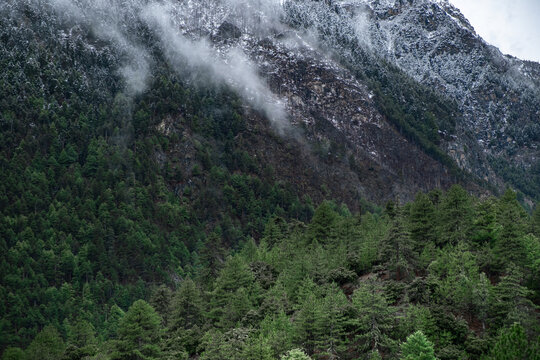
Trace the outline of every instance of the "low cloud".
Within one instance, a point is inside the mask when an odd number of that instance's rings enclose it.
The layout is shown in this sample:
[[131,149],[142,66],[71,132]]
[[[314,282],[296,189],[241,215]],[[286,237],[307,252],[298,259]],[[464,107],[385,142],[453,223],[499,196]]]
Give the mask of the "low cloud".
[[95,35],[102,40],[111,43],[123,58],[121,67],[119,72],[125,81],[128,94],[138,94],[145,91],[151,74],[151,58],[149,54],[142,46],[131,40],[129,36],[122,31],[120,21],[126,17],[128,11],[134,9],[128,7],[122,8],[113,2],[100,0],[88,1],[51,0],[50,4],[59,15],[66,18],[70,21],[87,26],[92,29]]
[[[280,21],[282,8],[280,0],[212,0],[195,2],[187,1],[177,1],[135,0],[127,2],[118,0],[48,0],[50,4],[59,17],[73,23],[88,26],[98,38],[111,44],[121,57],[119,73],[125,81],[127,94],[138,94],[146,91],[152,72],[152,62],[150,44],[144,45],[144,41],[138,37],[134,24],[146,26],[156,37],[166,60],[173,69],[180,74],[192,79],[197,79],[217,86],[225,84],[238,94],[245,102],[266,115],[278,131],[283,132],[289,125],[284,105],[270,90],[266,82],[258,73],[257,67],[239,47],[229,47],[225,50],[220,50],[207,39],[225,20],[233,23],[243,31],[262,36],[283,26]],[[41,1],[34,0],[40,7]]]
[[283,105],[271,91],[264,80],[258,75],[256,67],[239,48],[234,47],[223,53],[218,51],[205,39],[193,40],[184,35],[175,27],[171,14],[172,10],[170,5],[153,4],[146,7],[142,12],[142,17],[150,27],[158,36],[160,40],[160,45],[169,63],[181,74],[202,72],[206,74],[217,84],[223,83],[227,85],[240,95],[246,102],[265,113],[279,131],[283,131],[287,125],[286,114]]

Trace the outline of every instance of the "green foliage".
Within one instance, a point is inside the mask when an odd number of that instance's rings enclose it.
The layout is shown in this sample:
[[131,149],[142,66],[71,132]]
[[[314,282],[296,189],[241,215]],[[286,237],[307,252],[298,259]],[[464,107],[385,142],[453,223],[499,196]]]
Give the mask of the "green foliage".
[[408,336],[407,341],[401,345],[401,351],[402,353],[401,358],[405,360],[435,360],[434,350],[433,345],[420,330]]
[[253,274],[240,256],[229,257],[226,263],[215,283],[211,298],[211,307],[210,318],[214,319],[219,327],[226,329],[233,327],[240,321],[252,306],[252,301],[256,295],[254,284]]
[[281,360],[309,360],[311,359],[307,354],[306,356],[305,352],[300,349],[293,349],[284,354],[281,358]]
[[523,281],[523,274],[515,265],[510,265],[507,270],[507,274],[501,278],[495,289],[497,295],[498,301],[494,309],[495,319],[504,325],[509,326],[516,322],[524,326],[531,331],[538,326],[538,316],[536,313],[537,306],[528,298],[533,294],[531,290],[522,285]]
[[6,348],[2,356],[2,360],[26,360],[26,356],[24,351],[22,349],[18,348]]
[[29,360],[56,360],[63,356],[65,348],[64,342],[55,327],[49,325],[44,328],[34,339],[30,344],[26,350],[26,358]]
[[150,304],[162,318],[162,325],[167,326],[169,320],[171,309],[172,293],[170,289],[164,285],[160,285],[154,292],[150,300]]
[[524,330],[522,326],[516,323],[507,328],[502,329],[495,343],[486,359],[501,360],[539,359],[540,355],[534,345],[528,341]]
[[274,358],[272,349],[266,338],[260,337],[258,338],[250,338],[246,346],[243,351],[243,359],[250,360],[272,360],[276,358]]
[[532,215],[531,220],[531,233],[540,238],[540,206],[537,205]]
[[353,295],[352,304],[358,317],[351,320],[357,330],[356,339],[359,348],[364,352],[392,351],[395,345],[393,340],[390,335],[393,321],[393,311],[383,295],[377,287],[377,284],[372,281],[368,281],[360,285]]
[[415,245],[415,249],[417,252],[429,243],[434,242],[436,235],[435,207],[428,195],[422,193],[418,193],[414,201],[411,205],[409,219],[410,217],[410,236],[412,241]]
[[507,190],[504,195],[500,198],[498,206],[498,221],[502,228],[498,240],[495,245],[494,250],[499,259],[505,262],[503,263],[499,262],[499,267],[504,268],[510,262],[517,264],[521,264],[525,262],[526,254],[526,250],[523,243],[523,236],[525,235],[526,227],[527,215],[516,199],[516,193],[511,190]]
[[334,209],[332,202],[325,201],[317,208],[313,216],[313,218],[309,226],[309,231],[310,237],[313,241],[317,241],[321,243],[329,241],[335,226],[337,222],[338,216]]
[[455,185],[450,188],[441,201],[439,213],[439,221],[440,231],[444,236],[438,236],[438,245],[443,246],[449,243],[455,245],[459,242],[468,239],[469,233],[471,229],[472,213],[473,210],[471,200],[466,191],[460,185]]
[[118,327],[118,339],[115,343],[115,350],[111,357],[114,359],[157,359],[160,355],[160,349],[157,345],[161,337],[161,319],[152,307],[143,300],[137,300],[129,309],[121,320]]
[[[78,316],[65,317],[60,328],[66,339],[66,345],[53,327],[47,327],[24,353],[15,349],[4,352],[8,356],[26,356],[47,343],[66,359],[87,357],[183,359],[199,356],[203,359],[269,359],[302,355],[289,349],[302,348],[314,359],[395,358],[399,356],[399,343],[404,357],[417,350],[442,359],[489,356],[491,342],[504,341],[500,331],[519,322],[532,355],[539,334],[535,283],[540,247],[539,239],[523,230],[529,223],[510,192],[500,199],[477,200],[455,187],[446,194],[419,195],[411,205],[395,205],[384,216],[371,214],[353,215],[327,202],[320,206],[310,225],[273,216],[264,226],[266,230],[260,242],[250,239],[230,255],[223,244],[223,228],[216,227],[204,244],[198,242],[204,261],[196,255],[192,275],[181,279],[175,292],[167,285],[154,286],[152,292],[144,291],[145,283],[138,280],[129,292],[108,280],[99,271],[93,281],[48,288],[45,295],[66,304],[63,309],[47,308],[47,314],[73,314],[77,308]],[[23,265],[33,257],[20,257],[43,246],[31,227],[20,225],[20,235],[8,255],[21,264],[27,278],[34,269]],[[71,270],[73,278],[93,277],[89,246],[77,252],[63,251],[61,266]],[[507,249],[513,259],[503,271],[494,265],[506,263],[498,249],[503,233],[506,239],[515,238],[520,246]],[[112,298],[124,307],[132,305],[126,313],[117,304],[108,307],[105,318],[100,320],[100,305],[113,290],[119,293]],[[449,228],[439,222],[440,215],[459,214],[456,209],[468,212],[471,219],[458,219]],[[1,291],[0,295],[10,306],[24,312],[23,298]],[[172,202],[161,217],[183,217],[183,210]],[[148,298],[158,311],[143,301],[129,302],[133,297]],[[409,347],[406,337],[419,329],[426,337],[411,336]],[[463,234],[451,240],[456,228]],[[519,226],[513,226],[508,219],[513,219]],[[47,263],[51,258],[38,258]]]
[[[206,333],[203,338],[202,343],[203,350],[201,355],[201,359],[206,360],[215,360],[224,359],[239,360],[244,359],[244,351],[252,352],[255,349],[245,350],[248,346],[250,337],[251,330],[244,328],[236,328],[223,333],[212,330]],[[262,353],[266,356],[267,353]]]
[[391,225],[385,238],[381,245],[381,258],[387,265],[390,270],[394,273],[397,280],[400,280],[404,277],[411,277],[412,273],[417,261],[418,255],[415,251],[415,247],[410,233],[407,228],[404,215],[399,208],[392,219]]
[[260,331],[261,335],[267,342],[273,352],[273,356],[277,358],[287,350],[293,346],[294,326],[292,322],[282,309],[281,311],[266,316],[260,324]]
[[[195,87],[177,76],[155,56],[155,72],[146,92],[137,96],[122,93],[121,55],[102,42],[90,47],[59,40],[43,16],[26,7],[19,21],[10,16],[0,16],[0,313],[0,350],[3,359],[159,358],[170,359],[310,359],[301,348],[314,358],[397,357],[397,344],[419,328],[433,341],[438,358],[480,357],[493,340],[497,348],[537,347],[540,270],[540,210],[529,219],[511,190],[499,199],[476,199],[459,187],[418,195],[410,205],[389,207],[385,215],[378,213],[353,214],[331,201],[322,201],[315,212],[313,200],[277,177],[272,165],[255,156],[251,144],[253,129],[238,98],[225,88]],[[379,107],[400,132],[459,174],[452,161],[439,149],[440,133],[452,133],[456,106],[410,81],[399,70],[383,64],[376,68],[358,46],[337,35],[340,27],[324,30],[325,41],[338,41],[352,52],[343,63],[370,83]],[[539,193],[534,181],[507,167],[500,172],[532,194]],[[92,36],[83,28],[77,28],[77,36]],[[330,144],[339,153],[339,143]]]
[[68,324],[67,329],[68,345],[65,352],[64,358],[69,359],[79,359],[95,355],[98,349],[97,346],[98,342],[95,336],[95,330],[92,324],[85,320],[77,319],[73,325]]

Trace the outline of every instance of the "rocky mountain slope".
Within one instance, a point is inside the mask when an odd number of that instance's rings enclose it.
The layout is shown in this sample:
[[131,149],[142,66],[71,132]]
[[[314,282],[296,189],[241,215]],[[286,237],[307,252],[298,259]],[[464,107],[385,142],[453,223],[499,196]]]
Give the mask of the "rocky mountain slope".
[[[538,143],[540,139],[540,96],[538,72],[538,64],[521,60],[505,55],[482,39],[459,11],[447,1],[350,1],[336,2],[343,17],[360,18],[361,27],[367,46],[398,67],[419,82],[427,85],[456,102],[464,119],[456,124],[456,137],[445,143],[444,147],[460,166],[488,180],[496,182],[498,177],[510,182],[533,197],[538,190]],[[513,171],[533,181],[521,183],[517,177],[512,176]]]
[[[507,182],[534,199],[540,191],[537,177],[540,98],[538,88],[538,65],[505,56],[482,40],[458,10],[445,1],[416,0],[412,1],[252,1],[232,0],[155,2],[139,0],[106,4],[86,1],[7,1],[1,6],[11,24],[3,28],[5,38],[16,37],[15,33],[38,27],[41,35],[82,59],[74,64],[80,67],[86,86],[102,86],[109,71],[119,78],[118,89],[129,96],[139,96],[156,76],[154,66],[163,61],[178,75],[192,84],[210,84],[229,87],[242,98],[250,123],[277,134],[298,151],[289,162],[283,146],[250,133],[244,136],[253,137],[246,151],[260,157],[278,169],[278,177],[291,179],[297,188],[322,198],[321,184],[332,184],[331,196],[358,205],[353,199],[363,198],[378,202],[398,197],[409,200],[417,191],[446,186],[457,181],[474,190],[489,184],[501,189]],[[25,65],[39,72],[43,65],[28,57]],[[310,174],[301,180],[293,172],[298,166]],[[90,58],[99,59],[88,68],[84,63]],[[168,122],[182,116],[180,110]],[[271,121],[268,129],[264,119]]]

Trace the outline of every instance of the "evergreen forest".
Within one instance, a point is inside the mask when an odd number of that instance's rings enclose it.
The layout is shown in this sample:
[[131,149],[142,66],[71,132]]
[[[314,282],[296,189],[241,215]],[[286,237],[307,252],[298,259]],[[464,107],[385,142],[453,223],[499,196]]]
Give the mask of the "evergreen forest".
[[[293,158],[294,140],[276,134],[261,113],[246,106],[241,98],[226,85],[205,86],[173,70],[155,48],[153,74],[144,93],[130,93],[118,69],[123,56],[102,43],[90,29],[75,28],[93,43],[59,41],[42,15],[21,6],[21,17],[0,16],[0,359],[5,360],[114,360],[189,359],[212,360],[404,359],[409,360],[455,359],[540,360],[540,207],[524,210],[522,192],[473,191],[460,185],[418,193],[414,200],[374,204],[362,198],[354,208],[338,197],[339,184],[321,184],[316,188],[297,183],[297,174],[277,171],[278,162],[268,163],[249,152],[258,138],[270,142]],[[372,87],[388,117],[433,157],[448,165],[453,161],[440,150],[437,126],[414,116],[390,93],[394,86],[404,93],[409,86],[372,81]],[[440,122],[447,127],[454,109],[420,89],[411,96],[411,109],[418,102],[433,103]],[[301,145],[311,151],[314,144],[307,140]],[[323,162],[333,162],[327,151]],[[526,188],[530,179],[519,179]]]

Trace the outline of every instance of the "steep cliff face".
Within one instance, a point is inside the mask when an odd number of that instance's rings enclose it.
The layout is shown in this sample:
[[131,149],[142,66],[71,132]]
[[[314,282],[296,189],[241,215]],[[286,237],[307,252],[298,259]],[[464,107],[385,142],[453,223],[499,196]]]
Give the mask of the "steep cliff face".
[[[445,187],[459,180],[454,169],[430,155],[412,139],[400,132],[381,110],[376,96],[370,88],[368,78],[360,76],[356,69],[346,65],[336,49],[325,41],[315,22],[324,22],[324,26],[333,27],[341,25],[340,10],[325,2],[235,1],[204,2],[188,1],[177,4],[176,13],[184,15],[173,19],[184,35],[196,39],[203,37],[211,39],[212,45],[224,58],[234,50],[246,54],[279,102],[286,108],[285,118],[292,126],[278,127],[284,138],[303,154],[293,156],[294,161],[283,162],[284,156],[277,154],[283,149],[279,146],[268,149],[261,138],[247,149],[282,170],[281,175],[293,182],[301,177],[302,190],[318,189],[322,184],[329,184],[330,194],[348,202],[361,197],[378,202],[398,197],[404,200],[410,199],[419,191],[424,191],[437,187]],[[372,66],[385,69],[384,59],[367,47],[355,34],[350,34],[360,43],[365,62],[373,62]],[[315,20],[310,24],[295,23],[293,17],[299,12],[307,18],[315,16]],[[297,176],[294,169],[310,169],[307,176]],[[472,188],[477,188],[472,181],[462,181]],[[454,109],[445,110],[448,117]],[[400,84],[400,88],[406,88],[408,84]],[[415,103],[419,107],[425,104]]]
[[[363,35],[367,37],[369,46],[388,61],[396,65],[416,80],[455,100],[463,114],[463,120],[457,123],[456,132],[458,136],[444,145],[447,151],[460,166],[490,181],[497,182],[497,177],[513,181],[507,170],[513,168],[522,170],[524,175],[533,176],[538,167],[538,143],[540,139],[540,90],[538,74],[538,64],[524,61],[505,55],[482,39],[459,11],[447,1],[416,0],[412,1],[366,1],[336,2],[343,16],[357,17],[363,13]],[[533,184],[513,183],[532,196],[538,187]]]
[[305,46],[291,47],[278,43],[264,42],[255,47],[251,47],[253,56],[263,65],[262,72],[268,74],[268,80],[274,92],[286,100],[290,122],[302,128],[302,135],[315,149],[315,153],[322,163],[317,165],[322,173],[329,173],[327,167],[336,162],[344,164],[352,174],[344,172],[335,173],[330,180],[332,186],[346,188],[357,187],[359,194],[372,201],[388,200],[398,196],[404,199],[410,199],[416,192],[449,185],[453,180],[447,168],[427,155],[416,145],[401,135],[379,110],[372,91],[349,71],[327,56]]

